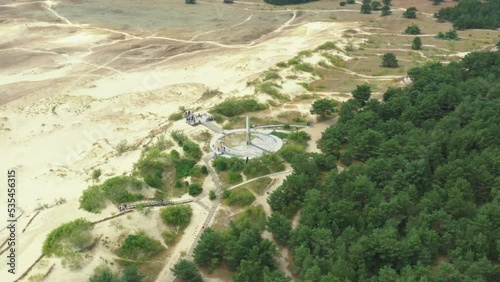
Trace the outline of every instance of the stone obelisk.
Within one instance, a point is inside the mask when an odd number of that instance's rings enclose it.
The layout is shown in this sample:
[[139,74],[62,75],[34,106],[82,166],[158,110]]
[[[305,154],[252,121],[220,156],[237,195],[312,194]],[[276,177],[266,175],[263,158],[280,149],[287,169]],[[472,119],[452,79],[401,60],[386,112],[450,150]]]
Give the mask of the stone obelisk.
[[250,121],[249,116],[246,116],[246,141],[247,145],[250,145],[251,144],[250,131]]

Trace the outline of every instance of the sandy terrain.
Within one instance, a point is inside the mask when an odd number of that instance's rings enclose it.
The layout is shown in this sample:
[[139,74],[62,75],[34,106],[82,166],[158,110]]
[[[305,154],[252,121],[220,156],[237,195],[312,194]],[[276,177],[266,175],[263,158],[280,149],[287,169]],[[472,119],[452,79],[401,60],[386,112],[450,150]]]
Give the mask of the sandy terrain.
[[[359,7],[340,9],[336,1],[322,1],[303,6],[300,11],[293,7],[272,7],[259,1],[237,1],[232,5],[225,5],[217,1],[204,1],[188,6],[173,0],[140,2],[136,1],[69,0],[61,1],[25,1],[0,0],[0,139],[1,171],[16,167],[18,175],[18,258],[17,275],[7,274],[5,263],[0,264],[0,281],[13,281],[29,268],[41,254],[41,247],[47,234],[61,224],[82,217],[95,222],[118,211],[112,206],[96,215],[78,209],[78,200],[83,190],[93,183],[90,176],[93,169],[100,168],[104,179],[130,172],[133,164],[139,158],[141,146],[160,134],[176,129],[184,130],[188,134],[195,134],[199,131],[181,121],[173,123],[166,119],[180,107],[207,109],[226,98],[250,95],[255,92],[246,83],[277,63],[292,58],[301,50],[312,49],[328,40],[335,41],[342,49],[349,44],[357,45],[367,41],[373,30],[364,27],[359,18]],[[43,259],[27,276],[45,272],[55,264],[46,281],[86,281],[96,266],[114,257],[110,250],[99,245],[81,270],[72,272],[62,267],[58,259]],[[114,240],[126,233],[140,229],[157,238],[160,225],[156,213],[147,216],[136,214],[96,225],[94,232]],[[171,257],[161,275],[173,279],[168,269],[193,242],[211,204],[205,195],[199,202],[191,204],[196,213],[180,242],[170,251]],[[400,78],[402,74],[359,74],[363,62],[357,61],[351,69],[338,69],[340,74],[354,77],[355,82],[371,80],[390,81]],[[326,76],[325,88],[319,95],[346,99],[345,91],[332,91],[328,83],[337,83]],[[283,83],[283,92],[293,95],[305,93],[296,81]],[[131,151],[118,155],[115,148],[122,139],[134,146]],[[199,99],[207,88],[220,90],[224,94],[208,99]],[[307,130],[316,140],[327,125],[319,125]],[[358,30],[357,36],[345,37],[345,30]],[[8,237],[7,230],[1,229],[0,244]],[[205,191],[212,189],[212,183],[208,178],[204,185]],[[312,82],[315,78],[304,74],[299,79]],[[300,105],[298,110],[307,114],[309,105]],[[347,61],[353,58],[342,51],[341,56]],[[6,213],[1,212],[0,221],[6,222]],[[0,182],[6,183],[5,173],[1,173]],[[319,56],[307,59],[316,64]],[[59,199],[64,199],[63,204],[53,204]],[[6,205],[5,198],[1,196],[2,207]],[[394,32],[383,29],[381,33]],[[425,6],[425,13],[432,8]],[[334,16],[340,20],[330,20]]]

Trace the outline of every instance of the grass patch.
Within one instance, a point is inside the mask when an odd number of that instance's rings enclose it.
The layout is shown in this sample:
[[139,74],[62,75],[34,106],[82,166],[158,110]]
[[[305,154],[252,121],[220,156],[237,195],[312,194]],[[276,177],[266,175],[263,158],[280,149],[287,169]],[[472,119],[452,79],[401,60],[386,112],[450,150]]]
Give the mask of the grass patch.
[[316,51],[321,50],[331,50],[336,48],[336,46],[335,42],[331,41],[328,41],[324,43],[319,46],[315,49]]
[[234,221],[240,230],[242,230],[253,227],[258,229],[262,232],[265,228],[266,224],[266,216],[262,206],[258,204],[258,206],[247,207],[243,212],[239,214],[235,217]]
[[247,206],[251,205],[256,198],[255,197],[252,192],[245,188],[243,188],[239,187],[230,191],[228,190],[224,190],[222,197],[223,198],[223,202],[225,205],[232,206],[238,206],[240,207]]
[[272,181],[272,179],[268,177],[264,177],[248,183],[244,185],[241,186],[241,188],[245,188],[259,195],[264,195],[265,191],[268,186]]
[[298,63],[300,64],[296,64],[294,67],[295,70],[300,71],[312,73],[314,71],[314,67],[311,64],[307,63]]
[[310,91],[312,91],[312,88],[309,83],[305,82],[298,82],[297,84],[302,86],[305,90]]
[[280,68],[284,68],[288,67],[288,66],[287,62],[279,62],[275,65]]
[[282,77],[277,73],[273,71],[266,71],[264,74],[264,76],[263,81],[274,80],[278,79],[282,79]]
[[267,105],[262,104],[258,103],[256,99],[229,99],[219,104],[212,109],[211,112],[223,115],[227,117],[231,117],[239,115],[247,112],[251,112],[260,111],[266,109]]
[[311,57],[312,55],[312,51],[310,50],[302,50],[304,51],[300,51],[297,55],[298,58],[305,57]]
[[332,55],[326,52],[322,52],[321,55],[327,59],[331,64],[337,67],[345,68],[346,66],[345,61],[340,56],[336,55]]
[[140,233],[128,235],[122,243],[120,247],[117,251],[117,254],[121,257],[132,260],[148,260],[162,252],[164,248],[159,241],[149,237],[145,233],[141,232]]

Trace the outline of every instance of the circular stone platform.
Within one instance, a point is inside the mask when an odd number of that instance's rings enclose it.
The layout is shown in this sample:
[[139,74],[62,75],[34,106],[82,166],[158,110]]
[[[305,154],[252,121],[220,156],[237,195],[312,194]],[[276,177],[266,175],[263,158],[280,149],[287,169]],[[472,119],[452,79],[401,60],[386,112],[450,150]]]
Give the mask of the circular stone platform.
[[[251,144],[247,145],[246,142],[246,130],[244,129],[227,130],[224,134],[217,134],[210,142],[210,147],[216,156],[250,158],[258,157],[265,153],[271,153],[276,152],[283,146],[283,141],[278,137],[271,134],[272,130],[259,130],[251,129]],[[226,151],[222,152],[222,144],[224,145]]]

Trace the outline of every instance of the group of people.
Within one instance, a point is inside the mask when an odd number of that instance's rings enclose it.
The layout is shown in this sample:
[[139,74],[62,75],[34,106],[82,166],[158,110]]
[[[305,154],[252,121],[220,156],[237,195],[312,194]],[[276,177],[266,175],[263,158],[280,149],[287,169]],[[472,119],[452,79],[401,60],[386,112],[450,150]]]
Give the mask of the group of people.
[[213,120],[213,116],[212,115],[197,113],[197,114],[189,110],[188,110],[184,112],[184,116],[185,118],[187,123],[197,125],[195,124],[199,124],[202,122],[203,118],[207,121],[211,121]]

